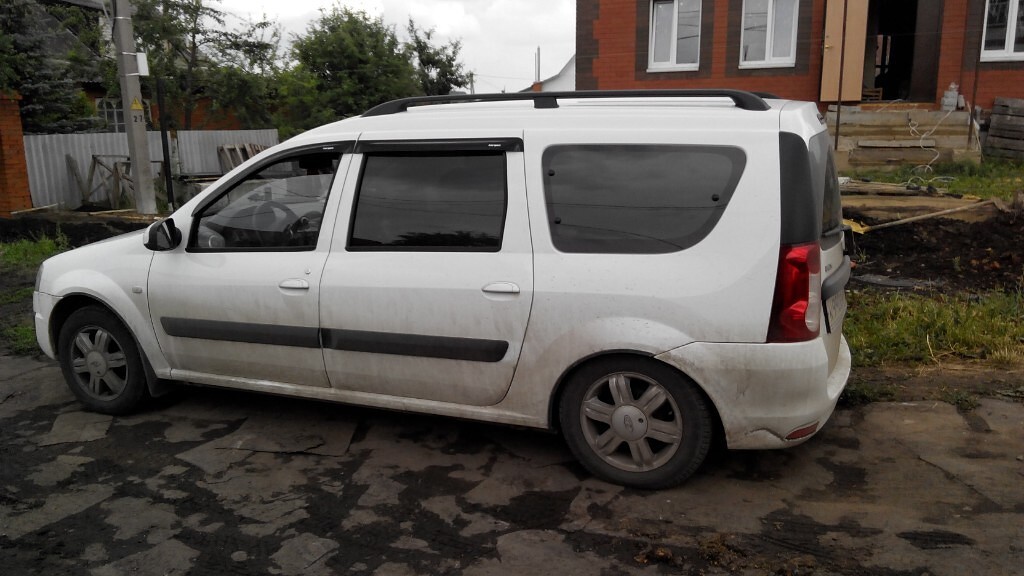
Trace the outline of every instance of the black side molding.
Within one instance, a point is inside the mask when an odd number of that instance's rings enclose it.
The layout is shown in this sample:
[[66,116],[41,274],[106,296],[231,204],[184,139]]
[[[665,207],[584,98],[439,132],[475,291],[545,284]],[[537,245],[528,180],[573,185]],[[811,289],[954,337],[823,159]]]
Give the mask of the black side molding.
[[498,362],[504,357],[510,345],[505,341],[467,338],[336,329],[323,329],[323,345],[325,349],[360,352],[486,362]]
[[306,348],[320,348],[319,329],[314,327],[303,327],[219,321],[168,317],[163,317],[160,321],[165,332],[170,336],[246,343],[276,345]]
[[454,337],[336,329],[322,329],[317,328],[168,317],[162,317],[159,322],[169,336],[199,339],[308,348],[323,348],[336,350],[484,362],[498,362],[503,359],[509,347],[508,341]]

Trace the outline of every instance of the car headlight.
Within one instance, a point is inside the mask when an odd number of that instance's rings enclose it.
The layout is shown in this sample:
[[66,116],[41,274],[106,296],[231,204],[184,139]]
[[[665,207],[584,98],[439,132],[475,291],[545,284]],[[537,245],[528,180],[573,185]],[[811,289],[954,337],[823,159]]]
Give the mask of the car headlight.
[[34,288],[36,292],[40,292],[40,286],[43,273],[44,264],[40,264],[37,271],[35,282],[35,286]]

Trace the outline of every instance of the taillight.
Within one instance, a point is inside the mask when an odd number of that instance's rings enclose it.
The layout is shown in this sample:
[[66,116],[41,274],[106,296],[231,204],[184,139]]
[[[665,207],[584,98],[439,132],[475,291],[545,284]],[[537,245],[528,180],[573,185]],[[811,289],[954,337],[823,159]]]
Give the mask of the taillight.
[[781,247],[771,318],[768,333],[768,342],[794,342],[812,340],[818,336],[820,327],[821,303],[820,248],[817,242],[803,244],[785,245]]

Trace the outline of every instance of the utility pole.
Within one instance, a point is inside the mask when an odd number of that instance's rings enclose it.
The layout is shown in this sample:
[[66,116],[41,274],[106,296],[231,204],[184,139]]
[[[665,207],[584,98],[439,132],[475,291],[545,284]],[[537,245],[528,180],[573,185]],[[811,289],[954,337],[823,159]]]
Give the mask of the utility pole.
[[138,62],[131,18],[131,6],[129,0],[112,0],[114,14],[113,37],[117,56],[118,72],[120,80],[123,113],[128,141],[132,176],[134,182],[136,210],[141,214],[156,214],[157,211],[146,129],[146,122],[140,87]]
[[468,76],[469,82],[470,94],[475,94],[475,81],[474,74],[473,72],[469,72]]

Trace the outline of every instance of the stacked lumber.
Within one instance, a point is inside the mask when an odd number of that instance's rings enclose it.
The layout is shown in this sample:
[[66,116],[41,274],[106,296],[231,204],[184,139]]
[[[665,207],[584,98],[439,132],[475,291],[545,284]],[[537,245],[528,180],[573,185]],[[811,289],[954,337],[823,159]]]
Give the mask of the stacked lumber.
[[984,147],[984,154],[988,157],[993,157],[1024,160],[1024,99],[996,98],[994,103],[989,130],[989,134]]
[[[897,167],[907,165],[927,164],[937,161],[949,161],[954,159],[954,151],[969,149],[969,113],[962,111],[947,112],[887,105],[885,109],[863,107],[853,108],[843,107],[836,158],[840,169]],[[836,111],[829,111],[826,116],[830,132],[835,135]]]
[[227,144],[217,147],[219,164],[223,173],[227,173],[247,160],[268,148],[268,146],[250,143],[244,144]]
[[858,180],[840,180],[840,192],[844,195],[870,195],[893,196],[940,196],[948,194],[946,189],[933,186],[922,180],[916,183],[906,184],[901,184],[878,182],[870,182]]

